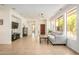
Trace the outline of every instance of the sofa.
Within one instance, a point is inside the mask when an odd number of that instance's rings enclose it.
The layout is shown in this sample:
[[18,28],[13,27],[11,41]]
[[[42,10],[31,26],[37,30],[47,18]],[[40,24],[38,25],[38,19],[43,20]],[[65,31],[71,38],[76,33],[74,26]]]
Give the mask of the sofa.
[[53,34],[49,34],[48,36],[48,40],[53,44],[66,44],[66,39],[64,35],[63,34],[55,33]]

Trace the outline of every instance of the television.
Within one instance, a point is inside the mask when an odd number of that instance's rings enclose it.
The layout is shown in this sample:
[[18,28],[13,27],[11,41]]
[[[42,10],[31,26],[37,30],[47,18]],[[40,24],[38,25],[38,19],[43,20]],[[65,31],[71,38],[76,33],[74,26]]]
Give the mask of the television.
[[19,24],[15,22],[12,22],[12,29],[17,29]]

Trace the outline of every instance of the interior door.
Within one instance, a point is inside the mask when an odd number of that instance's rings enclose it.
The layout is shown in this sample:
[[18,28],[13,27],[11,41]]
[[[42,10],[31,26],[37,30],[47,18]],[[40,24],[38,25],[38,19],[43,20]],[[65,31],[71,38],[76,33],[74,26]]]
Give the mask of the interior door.
[[40,27],[40,33],[41,35],[45,35],[45,24],[41,24]]

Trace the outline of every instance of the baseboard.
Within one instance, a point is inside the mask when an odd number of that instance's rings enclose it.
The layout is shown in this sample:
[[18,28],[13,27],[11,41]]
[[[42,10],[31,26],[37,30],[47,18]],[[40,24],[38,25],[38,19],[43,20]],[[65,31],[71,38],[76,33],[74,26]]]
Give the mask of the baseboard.
[[79,55],[79,53],[66,45],[68,49],[72,50],[72,51],[78,55]]
[[79,53],[66,45],[67,44],[53,44],[49,39],[50,43],[54,46],[55,45],[63,45],[67,47],[67,48],[71,50],[78,55],[79,55]]

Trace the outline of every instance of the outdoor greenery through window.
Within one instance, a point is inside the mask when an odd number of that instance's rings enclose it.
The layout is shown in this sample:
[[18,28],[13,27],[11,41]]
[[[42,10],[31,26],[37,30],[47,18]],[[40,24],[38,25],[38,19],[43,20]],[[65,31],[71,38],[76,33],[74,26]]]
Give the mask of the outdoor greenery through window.
[[61,17],[59,17],[56,21],[56,29],[57,31],[61,31],[61,33],[64,29],[64,19],[62,15]]
[[76,15],[77,17],[76,13],[76,9],[73,9],[67,12],[67,37],[72,38],[70,39],[74,38],[72,39],[76,40]]
[[72,9],[74,10],[69,11],[67,15],[67,30],[73,34],[77,33],[76,32],[76,9]]

